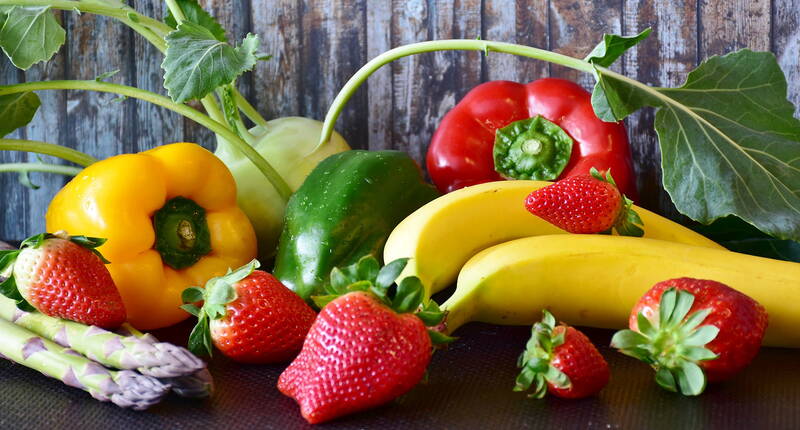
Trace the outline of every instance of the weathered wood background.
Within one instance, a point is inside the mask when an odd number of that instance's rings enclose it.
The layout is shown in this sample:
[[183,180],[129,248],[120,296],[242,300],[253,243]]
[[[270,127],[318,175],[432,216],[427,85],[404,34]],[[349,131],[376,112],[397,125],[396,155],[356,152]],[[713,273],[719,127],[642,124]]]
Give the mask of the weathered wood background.
[[[628,53],[614,68],[651,85],[680,86],[688,72],[705,58],[744,47],[775,52],[788,79],[791,101],[800,106],[800,0],[531,0],[527,1],[473,0],[257,0],[203,1],[235,39],[251,31],[262,36],[264,51],[275,56],[239,81],[241,90],[267,118],[296,114],[321,119],[339,88],[365,61],[392,47],[418,41],[448,38],[480,38],[531,45],[581,57],[599,41],[603,33],[633,34],[649,26],[655,30],[648,40]],[[336,126],[354,148],[401,148],[422,162],[431,135],[441,117],[472,87],[485,80],[505,79],[523,82],[550,75],[577,80],[589,89],[591,77],[544,63],[495,53],[486,58],[474,51],[425,54],[400,60],[382,69],[355,95]],[[174,141],[194,141],[213,148],[212,134],[168,111],[137,101],[113,102],[114,95],[64,91],[40,93],[43,106],[31,125],[17,136],[69,145],[98,157],[143,150]],[[64,12],[61,16],[69,40],[53,61],[22,74],[4,58],[0,64],[0,84],[47,79],[91,79],[104,72],[121,69],[112,81],[163,93],[159,53],[121,24],[106,19]],[[50,198],[64,182],[63,177],[31,175],[42,188],[34,192],[19,185],[13,175],[4,174],[0,179],[4,207],[0,214],[0,238],[19,239],[43,229],[43,216]],[[659,150],[652,126],[653,112],[647,110],[626,120],[640,179],[641,205],[674,216],[668,197],[660,189]],[[128,3],[146,15],[161,17],[163,6],[157,0],[133,0]],[[36,160],[33,156],[16,153],[1,153],[1,161]]]

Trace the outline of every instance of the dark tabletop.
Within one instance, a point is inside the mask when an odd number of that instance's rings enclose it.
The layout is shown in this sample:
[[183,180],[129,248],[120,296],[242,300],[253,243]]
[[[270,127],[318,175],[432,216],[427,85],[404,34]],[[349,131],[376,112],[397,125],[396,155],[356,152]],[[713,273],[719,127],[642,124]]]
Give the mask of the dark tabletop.
[[[336,429],[375,428],[387,429],[492,428],[773,428],[800,428],[800,355],[797,350],[765,348],[745,371],[728,382],[710,386],[701,397],[687,398],[661,390],[652,380],[652,372],[647,366],[607,348],[612,332],[587,328],[587,333],[610,363],[612,380],[598,397],[575,401],[550,398],[537,402],[511,390],[516,375],[515,360],[528,339],[529,328],[469,324],[458,332],[459,339],[446,350],[435,353],[429,369],[429,382],[416,387],[404,397],[384,407],[348,417],[318,427]],[[217,385],[216,395],[204,402],[173,397],[145,412],[123,410],[109,404],[95,401],[86,393],[6,361],[0,363],[0,429],[90,429],[99,428],[144,429],[148,428],[199,429],[307,428],[294,402],[280,394],[274,386],[284,366],[238,365],[218,355],[209,363]],[[157,334],[164,340],[179,342],[190,328],[186,324]]]

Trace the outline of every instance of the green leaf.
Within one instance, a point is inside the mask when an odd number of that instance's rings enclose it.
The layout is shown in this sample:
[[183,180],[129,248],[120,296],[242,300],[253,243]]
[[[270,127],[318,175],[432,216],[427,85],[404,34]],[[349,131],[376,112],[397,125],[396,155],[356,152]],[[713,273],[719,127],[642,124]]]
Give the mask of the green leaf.
[[454,342],[457,338],[445,335],[446,334],[433,330],[426,330],[429,336],[433,345],[441,345],[448,344]]
[[686,317],[694,302],[694,295],[689,292],[682,290],[677,290],[677,298],[674,309],[670,317],[668,324],[671,327],[677,327],[684,319]]
[[608,122],[614,122],[625,117],[615,112],[615,107],[622,103],[619,99],[620,96],[614,91],[606,91],[607,83],[596,66],[608,67],[612,64],[626,51],[646,38],[650,33],[652,29],[648,28],[635,36],[627,37],[609,34],[605,34],[602,41],[588,54],[585,60],[595,65],[594,72],[597,81],[592,94],[592,102],[596,115],[602,120]]
[[674,311],[677,298],[677,293],[674,288],[670,288],[663,292],[659,302],[659,307],[658,311],[659,319],[659,327],[663,329],[669,326],[669,321],[671,320],[671,316]]
[[[185,16],[186,20],[207,29],[216,39],[222,42],[227,42],[227,39],[224,28],[217,22],[217,20],[206,11],[202,7],[196,0],[176,0],[176,2]],[[178,26],[176,21],[169,8],[166,8],[166,14],[164,20],[166,24],[174,28]]]
[[717,220],[709,225],[700,225],[692,227],[700,233],[732,251],[763,257],[788,261],[800,262],[800,242],[789,240],[776,239],[763,233],[756,228],[736,217],[730,216]]
[[201,98],[223,85],[232,83],[239,75],[253,68],[256,62],[255,54],[259,45],[258,37],[249,33],[237,48],[215,38],[214,34],[204,27],[187,21],[179,25],[177,29],[166,36],[167,52],[161,67],[165,70],[164,85],[173,101],[180,102]]
[[189,287],[184,290],[181,297],[183,303],[190,303],[188,304],[199,302],[204,300],[204,292],[201,288],[197,287]]
[[682,364],[680,369],[676,371],[679,386],[682,394],[689,396],[695,396],[702,393],[706,385],[706,377],[702,370],[697,364],[685,360]]
[[706,325],[700,327],[696,330],[684,340],[683,345],[690,346],[702,346],[707,344],[716,338],[719,333],[719,329],[715,326],[711,325]]
[[674,376],[670,370],[666,368],[662,367],[656,371],[655,379],[658,385],[667,390],[673,392],[677,392],[677,386],[676,381]]
[[190,304],[185,304],[180,306],[180,308],[187,312],[196,317],[199,317],[200,315],[201,310],[196,305]]
[[49,7],[14,7],[7,12],[5,21],[0,32],[0,47],[16,67],[26,70],[36,63],[49,60],[65,42],[65,31],[58,22]]
[[70,236],[70,241],[88,249],[94,249],[99,247],[106,243],[108,239],[104,238],[90,237],[83,235],[78,235],[76,236]]
[[639,312],[637,315],[637,321],[638,331],[644,335],[651,338],[657,333],[657,329],[653,326],[649,319],[645,316],[643,312]]
[[376,282],[376,279],[380,270],[380,264],[376,258],[371,255],[367,255],[359,260],[357,264],[357,268],[358,278],[361,280],[367,280],[372,282]]
[[95,78],[95,81],[100,82],[105,80],[117,74],[121,70],[117,69],[110,71],[106,72],[99,75]]
[[401,258],[393,261],[384,266],[378,273],[376,281],[376,285],[381,288],[389,288],[399,276],[406,266],[409,260],[408,258]]
[[188,343],[189,350],[195,354],[200,355],[212,355],[212,344],[209,321],[207,316],[205,314],[201,314],[197,324],[193,329],[190,335]]
[[32,92],[22,92],[24,93],[9,94],[0,96],[0,137],[4,137],[15,130],[28,124],[33,118],[41,104],[39,96]]
[[697,328],[705,319],[711,313],[711,309],[703,309],[693,313],[681,326],[680,328],[683,333],[688,334]]
[[330,277],[330,284],[334,291],[341,293],[345,291],[346,287],[350,284],[350,281],[345,275],[338,267],[334,267],[331,272]]
[[559,388],[566,389],[571,385],[569,377],[564,373],[555,367],[553,366],[548,366],[545,376],[546,380],[553,385]]
[[648,339],[641,334],[632,330],[621,330],[613,334],[615,335],[611,339],[611,345],[612,347],[620,350],[623,354],[630,355],[636,358],[642,358],[638,355],[633,355],[629,352],[636,352],[641,345],[645,345],[649,342]]
[[398,286],[396,294],[392,301],[392,308],[399,313],[404,313],[416,311],[425,296],[425,289],[418,277],[412,276],[403,279]]
[[688,75],[686,83],[678,88],[654,88],[601,71],[600,76],[608,100],[618,120],[645,105],[658,108],[655,120],[662,156],[663,184],[679,211],[690,218],[706,224],[723,217],[734,215],[753,225],[763,232],[780,239],[800,241],[800,120],[793,117],[795,108],[787,99],[787,85],[785,77],[772,53],[751,51],[745,49],[728,55],[711,57]]
[[651,28],[647,28],[635,36],[622,36],[610,34],[605,34],[602,41],[586,56],[584,60],[603,67],[608,67],[612,64],[626,51],[648,37],[651,32]]
[[695,347],[690,347],[685,350],[682,355],[686,359],[692,361],[705,361],[715,359],[719,356],[707,348],[697,346]]

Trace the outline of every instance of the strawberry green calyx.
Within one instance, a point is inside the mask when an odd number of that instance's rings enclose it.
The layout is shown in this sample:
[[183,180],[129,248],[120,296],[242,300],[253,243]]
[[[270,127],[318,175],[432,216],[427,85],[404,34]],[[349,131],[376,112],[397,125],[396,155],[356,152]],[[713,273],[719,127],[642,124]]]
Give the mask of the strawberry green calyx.
[[[197,324],[191,332],[188,345],[190,351],[199,355],[212,355],[212,340],[209,321],[223,318],[226,314],[226,305],[237,299],[237,295],[234,284],[245,279],[259,267],[260,263],[254,259],[249,263],[235,270],[228,270],[228,274],[210,279],[203,288],[197,287],[190,287],[183,291],[182,298],[184,304],[181,308],[198,318]],[[194,303],[203,301],[203,307],[198,307]]]
[[542,321],[535,323],[532,328],[532,335],[526,346],[526,350],[518,357],[518,367],[522,369],[516,380],[516,384],[513,390],[518,392],[527,391],[533,386],[535,391],[528,396],[539,399],[544,397],[547,392],[548,382],[559,388],[568,388],[571,384],[568,376],[550,364],[555,348],[565,343],[565,330],[555,333],[556,323],[555,317],[548,310],[543,310],[543,317]]
[[19,249],[4,250],[0,250],[0,278],[5,277],[0,286],[0,294],[12,299],[20,310],[31,312],[36,310],[22,295],[17,286],[13,273],[13,267],[20,253],[27,248],[34,249],[39,248],[46,240],[53,239],[61,239],[71,241],[91,251],[100,258],[103,263],[107,264],[109,263],[96,248],[105,243],[107,239],[83,236],[71,236],[62,230],[54,233],[43,233],[32,236],[22,241]]
[[315,305],[321,309],[340,296],[353,292],[360,291],[369,293],[397,313],[412,313],[423,321],[428,328],[428,333],[434,346],[451,342],[455,339],[445,335],[435,328],[441,325],[446,315],[433,300],[425,299],[425,289],[420,279],[414,276],[406,277],[397,285],[392,295],[392,287],[399,276],[408,263],[408,257],[395,260],[382,267],[376,258],[371,255],[366,255],[354,264],[341,268],[335,268],[331,271],[330,280],[323,288],[325,295],[319,296],[312,296]]
[[[616,222],[612,227],[622,236],[642,237],[644,235],[643,222],[638,214],[632,209],[633,201],[620,192],[623,202],[623,207]],[[618,189],[617,185],[612,176],[610,170],[606,172],[605,177],[593,166],[590,170],[591,176],[598,180],[612,184]],[[609,229],[608,233],[612,232]]]
[[641,311],[637,316],[638,331],[624,330],[617,332],[612,339],[611,346],[630,356],[650,364],[656,371],[655,381],[663,388],[689,396],[694,396],[702,393],[706,385],[706,377],[698,362],[716,359],[718,355],[704,346],[718,337],[719,329],[712,325],[701,325],[711,312],[708,308],[688,314],[694,302],[694,295],[686,291],[670,288],[664,292],[660,299],[658,311],[651,322]]

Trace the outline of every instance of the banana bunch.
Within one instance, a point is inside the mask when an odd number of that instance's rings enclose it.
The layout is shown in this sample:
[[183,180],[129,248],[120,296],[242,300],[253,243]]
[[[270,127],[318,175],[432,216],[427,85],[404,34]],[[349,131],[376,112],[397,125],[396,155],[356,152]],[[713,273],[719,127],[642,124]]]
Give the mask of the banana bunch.
[[401,277],[418,276],[432,295],[457,280],[456,293],[441,306],[448,312],[447,327],[450,333],[469,320],[508,325],[530,325],[540,317],[542,308],[550,309],[568,324],[607,328],[625,328],[632,307],[645,291],[657,282],[676,277],[694,277],[722,282],[752,297],[766,307],[771,319],[764,344],[800,348],[800,264],[734,253],[685,227],[644,209],[635,208],[644,222],[645,238],[618,237],[607,235],[571,235],[528,213],[524,207],[525,197],[532,191],[550,183],[537,181],[502,181],[468,187],[436,199],[409,216],[391,233],[384,250],[384,261],[405,257],[411,259]]

